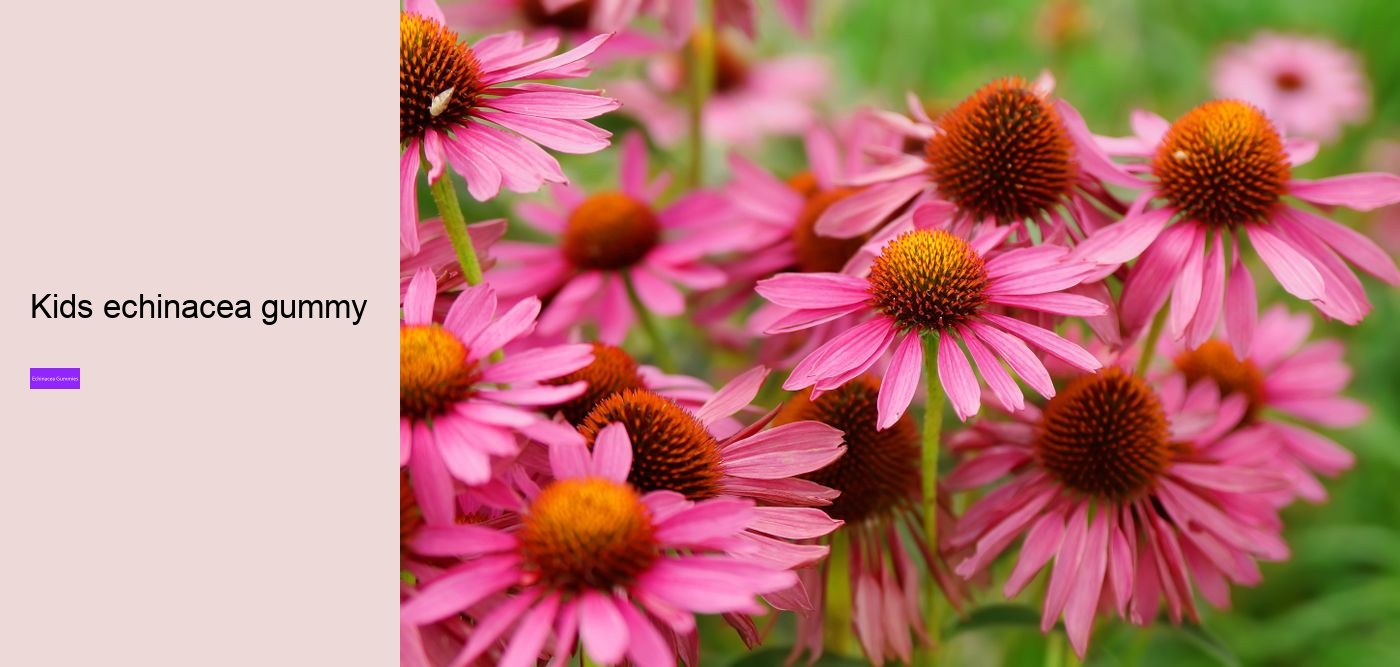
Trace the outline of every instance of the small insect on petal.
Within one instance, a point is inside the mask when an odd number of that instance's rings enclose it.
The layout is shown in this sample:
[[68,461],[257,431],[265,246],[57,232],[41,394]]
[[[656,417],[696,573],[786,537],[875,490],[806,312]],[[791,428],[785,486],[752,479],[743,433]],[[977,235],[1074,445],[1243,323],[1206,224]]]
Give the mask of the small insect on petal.
[[434,97],[431,102],[429,110],[432,117],[438,117],[445,111],[454,93],[455,87],[452,87],[445,90]]

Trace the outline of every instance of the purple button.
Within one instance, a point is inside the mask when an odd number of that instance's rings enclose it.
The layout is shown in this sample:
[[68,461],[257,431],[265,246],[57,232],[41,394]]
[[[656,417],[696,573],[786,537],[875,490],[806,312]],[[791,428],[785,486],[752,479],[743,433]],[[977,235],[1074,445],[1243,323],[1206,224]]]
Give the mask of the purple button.
[[30,368],[30,389],[80,389],[80,368]]

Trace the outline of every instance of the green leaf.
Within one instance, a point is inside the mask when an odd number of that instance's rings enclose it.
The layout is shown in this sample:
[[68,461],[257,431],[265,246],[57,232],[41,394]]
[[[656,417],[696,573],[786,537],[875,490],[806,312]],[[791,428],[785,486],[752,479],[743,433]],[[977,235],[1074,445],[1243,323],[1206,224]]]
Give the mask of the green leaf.
[[1255,662],[1268,661],[1285,662],[1315,650],[1317,645],[1344,637],[1368,636],[1374,633],[1393,636],[1396,618],[1400,618],[1400,577],[1373,577],[1360,584],[1336,589],[1309,599],[1278,614],[1258,619],[1257,631],[1239,635],[1239,652]]
[[1176,627],[1178,634],[1189,640],[1197,648],[1220,664],[1229,667],[1239,667],[1241,664],[1239,660],[1221,640],[1203,627],[1196,624],[1186,623]]
[[[786,665],[788,655],[792,651],[792,647],[769,647],[743,655],[731,663],[729,667],[782,667]],[[814,663],[814,667],[868,667],[869,663],[860,659],[826,653],[819,660]]]
[[1294,538],[1294,558],[1296,564],[1306,566],[1326,566],[1338,570],[1369,566],[1384,568],[1400,574],[1400,532],[1387,526],[1375,525],[1347,524],[1336,522],[1297,532]]
[[1040,619],[1040,611],[1022,604],[998,603],[980,606],[973,610],[966,619],[961,620],[945,633],[948,638],[964,631],[988,627],[1008,626],[1029,627],[1039,627]]

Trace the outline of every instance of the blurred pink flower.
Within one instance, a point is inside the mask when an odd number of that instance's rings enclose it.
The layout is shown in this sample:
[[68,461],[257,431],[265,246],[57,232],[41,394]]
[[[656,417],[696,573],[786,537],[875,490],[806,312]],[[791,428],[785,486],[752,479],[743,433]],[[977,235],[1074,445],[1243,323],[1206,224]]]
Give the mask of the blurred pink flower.
[[499,262],[491,276],[502,296],[513,299],[536,295],[548,301],[540,320],[540,333],[549,336],[575,330],[585,322],[597,322],[599,341],[615,345],[622,342],[637,317],[627,291],[630,284],[642,306],[659,315],[672,316],[685,312],[685,296],[675,285],[696,289],[712,289],[725,281],[721,270],[700,262],[703,257],[735,247],[741,231],[729,224],[729,209],[723,198],[712,192],[695,190],[662,208],[655,205],[670,179],[664,174],[649,182],[647,148],[640,134],[630,134],[622,143],[620,160],[620,190],[587,195],[573,186],[554,186],[551,193],[559,209],[528,201],[516,205],[516,213],[534,228],[560,236],[556,245],[501,240],[492,250]]
[[601,33],[612,33],[612,37],[590,57],[591,64],[601,67],[620,59],[639,57],[669,50],[669,46],[665,41],[629,27],[641,4],[640,0],[466,0],[444,3],[443,10],[449,27],[473,33],[521,30],[532,40],[556,38],[567,44],[581,44]]
[[993,253],[1011,230],[1002,226],[967,242],[944,230],[917,229],[905,233],[886,244],[865,278],[836,273],[782,274],[757,284],[759,295],[794,312],[774,323],[769,332],[797,331],[854,313],[871,318],[835,337],[799,362],[783,386],[791,391],[814,385],[816,393],[835,389],[869,369],[892,344],[895,350],[878,396],[879,428],[889,428],[907,410],[916,392],[925,362],[921,335],[938,335],[937,367],[939,379],[958,417],[964,420],[977,413],[980,403],[979,383],[959,342],[966,346],[996,397],[1008,410],[1017,410],[1025,403],[1020,389],[1002,364],[1003,360],[1035,390],[1047,398],[1055,393],[1043,363],[1027,348],[1027,342],[1088,372],[1100,368],[1100,362],[1082,348],[1046,329],[994,312],[998,305],[1073,316],[1099,316],[1108,308],[1096,299],[1060,292],[1081,282],[1095,267],[1089,263],[1065,261],[1069,250],[1051,244]]
[[[1370,217],[1370,231],[1380,245],[1394,257],[1400,254],[1400,204],[1394,204],[1377,209]],[[1367,160],[1371,166],[1379,171],[1395,173],[1400,171],[1400,141],[1390,140],[1383,140],[1372,143]]]
[[750,282],[782,270],[838,272],[844,270],[865,238],[836,238],[817,234],[814,223],[826,209],[859,190],[842,185],[871,167],[863,161],[862,151],[876,129],[868,114],[858,114],[842,128],[839,136],[818,125],[808,128],[804,135],[808,169],[785,181],[780,180],[762,167],[736,153],[731,154],[729,161],[732,178],[725,192],[734,206],[738,223],[751,229],[741,254],[731,265],[731,276],[745,278]]
[[564,54],[545,58],[557,48],[557,38],[527,43],[518,31],[493,35],[469,45],[458,41],[458,35],[445,26],[442,12],[433,0],[407,0],[400,21],[401,245],[411,253],[419,250],[416,186],[421,159],[428,161],[430,183],[442,178],[447,164],[466,179],[470,195],[481,202],[496,196],[503,186],[514,192],[532,192],[545,183],[567,181],[555,159],[541,149],[541,145],[566,153],[592,153],[608,146],[610,134],[584,121],[617,107],[617,102],[596,92],[536,83],[512,84],[528,79],[580,78],[591,73],[583,60],[609,38],[603,34]]
[[451,523],[455,519],[453,477],[468,485],[484,484],[492,479],[491,457],[508,458],[518,452],[517,432],[551,445],[580,440],[573,430],[521,408],[555,404],[577,396],[585,389],[583,382],[558,387],[538,383],[586,366],[592,359],[589,345],[563,345],[517,353],[502,361],[492,360],[490,355],[510,341],[532,330],[539,307],[538,299],[525,299],[497,317],[496,293],[488,283],[465,288],[440,324],[433,321],[432,311],[436,293],[433,274],[424,267],[417,272],[404,297],[401,331],[401,435],[400,466],[408,465],[422,514],[429,524]]
[[952,438],[955,453],[974,454],[952,472],[944,484],[953,491],[981,488],[1009,475],[1009,479],[975,502],[960,519],[952,547],[975,546],[975,553],[956,568],[967,578],[982,572],[1020,536],[1025,538],[1003,594],[1015,597],[1052,560],[1040,629],[1048,633],[1062,615],[1072,647],[1082,659],[1097,610],[1111,610],[1137,624],[1151,624],[1164,597],[1172,622],[1199,621],[1193,588],[1215,606],[1228,606],[1228,582],[1251,585],[1261,579],[1256,560],[1281,560],[1288,556],[1275,506],[1266,496],[1286,483],[1269,469],[1268,436],[1253,429],[1232,433],[1248,403],[1243,396],[1221,397],[1211,383],[1198,383],[1188,390],[1179,375],[1154,387],[1115,366],[1071,382],[1043,408],[1028,406],[1006,422],[981,421]]
[[1212,87],[1218,97],[1240,99],[1256,105],[1276,121],[1287,134],[1308,137],[1327,142],[1336,139],[1343,125],[1364,121],[1370,112],[1369,85],[1358,58],[1354,53],[1326,40],[1267,32],[1261,32],[1247,43],[1229,45],[1213,64]]
[[1173,371],[1183,374],[1188,382],[1208,381],[1214,383],[1222,394],[1240,394],[1248,400],[1243,426],[1256,425],[1280,446],[1279,470],[1291,480],[1288,499],[1297,496],[1316,503],[1325,500],[1327,494],[1312,472],[1334,476],[1354,465],[1354,454],[1328,438],[1304,426],[1313,424],[1330,428],[1351,428],[1362,422],[1370,412],[1361,402],[1339,395],[1353,375],[1344,358],[1345,349],[1341,341],[1333,339],[1306,342],[1314,321],[1306,314],[1292,315],[1281,305],[1267,310],[1259,321],[1249,355],[1241,361],[1227,343],[1213,338],[1191,352],[1164,340],[1162,354],[1173,362]]
[[[693,34],[700,5],[696,0],[641,0],[644,4],[645,11],[655,16],[660,20],[675,43],[679,44]],[[712,0],[716,28],[732,27],[741,31],[752,40],[756,35],[756,18],[758,9],[756,0]],[[804,34],[809,32],[810,0],[776,0],[775,3],[781,17],[794,29]]]
[[[492,653],[491,663],[507,667],[533,667],[544,655],[565,662],[579,643],[595,663],[611,665],[627,659],[640,667],[675,665],[677,661],[674,636],[694,636],[696,614],[763,613],[755,596],[795,585],[792,572],[745,557],[739,534],[760,519],[753,502],[730,497],[693,501],[669,490],[641,493],[626,483],[635,459],[625,428],[611,425],[598,433],[592,452],[580,442],[556,445],[550,451],[555,480],[530,496],[515,530],[478,525],[426,526],[413,541],[413,550],[424,555],[463,558],[462,562],[437,577],[401,606],[401,624],[421,626],[447,619],[487,598],[500,598],[487,612],[481,614],[453,664],[465,665]],[[507,640],[501,638],[510,627],[516,628]]]
[[[1284,140],[1272,122],[1256,107],[1237,100],[1218,100],[1199,105],[1172,124],[1153,114],[1136,111],[1132,117],[1135,137],[1102,140],[1111,153],[1147,159],[1129,166],[1134,171],[1150,173],[1155,179],[1137,184],[1141,192],[1123,219],[1099,231],[1075,249],[1074,255],[1113,268],[1137,259],[1126,280],[1121,301],[1121,315],[1126,331],[1140,331],[1171,297],[1167,331],[1192,349],[1208,339],[1223,311],[1226,337],[1240,357],[1248,355],[1257,316],[1257,299],[1252,276],[1240,256],[1246,239],[1286,292],[1312,303],[1325,315],[1353,325],[1362,320],[1371,307],[1359,280],[1343,259],[1391,285],[1400,284],[1400,269],[1374,242],[1349,227],[1285,202],[1285,194],[1320,207],[1341,205],[1364,211],[1400,201],[1400,176],[1382,173],[1360,173],[1313,180],[1294,178],[1291,169],[1315,157],[1318,143],[1308,140]],[[1225,250],[1225,239],[1232,239],[1228,258]],[[1154,208],[1154,199],[1166,200]]]
[[642,0],[469,0],[465,2],[449,0],[442,6],[449,25],[474,30],[494,30],[502,27],[531,29],[539,31],[553,31],[555,37],[562,33],[590,31],[594,34],[621,30],[637,13]]
[[[721,265],[728,277],[722,288],[708,295],[693,314],[697,321],[713,328],[724,327],[723,320],[752,301],[755,282],[783,271],[826,272],[842,271],[867,239],[839,239],[817,235],[813,224],[825,209],[858,190],[838,183],[868,167],[860,149],[884,138],[884,145],[898,146],[898,139],[888,134],[878,134],[884,127],[871,122],[869,111],[855,114],[834,133],[814,124],[804,135],[808,169],[783,182],[760,166],[734,153],[730,157],[731,180],[724,190],[735,211],[734,224],[749,230],[741,248]],[[760,360],[765,364],[789,367],[829,337],[827,329],[841,324],[835,321],[806,331],[760,338]],[[729,334],[740,346],[761,335],[767,326],[791,311],[766,302],[750,315],[744,330]]]
[[[732,43],[722,37],[715,40],[715,87],[706,99],[702,117],[702,129],[707,142],[751,147],[769,136],[800,134],[817,120],[815,108],[831,88],[829,68],[823,58],[807,55],[791,55],[765,59],[751,59],[740,53]],[[623,112],[636,117],[656,142],[666,146],[674,145],[686,135],[689,119],[685,99],[686,75],[682,58],[674,54],[653,60],[648,68],[646,80],[625,80],[610,85],[609,90],[623,105]]]
[[1394,257],[1400,254],[1400,205],[1392,205],[1384,208],[1378,213],[1372,226],[1372,230],[1380,243]]

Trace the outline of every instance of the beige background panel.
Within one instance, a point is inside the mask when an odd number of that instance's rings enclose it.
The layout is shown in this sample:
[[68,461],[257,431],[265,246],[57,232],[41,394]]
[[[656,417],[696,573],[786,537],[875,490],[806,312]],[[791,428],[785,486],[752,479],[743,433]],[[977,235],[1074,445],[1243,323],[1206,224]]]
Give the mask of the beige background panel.
[[[0,326],[0,572],[0,665],[391,665],[397,660],[396,550],[393,544],[396,442],[397,198],[392,3],[120,3],[85,1],[13,4],[0,24],[0,230]],[[252,301],[253,320],[109,320],[100,313],[103,301],[140,295]],[[363,320],[290,320],[266,327],[256,311],[269,298],[370,300]],[[29,294],[45,292],[90,299],[95,313],[89,320],[31,320]],[[83,387],[75,391],[30,391],[29,367],[81,367]]]

